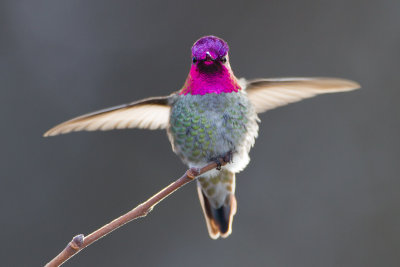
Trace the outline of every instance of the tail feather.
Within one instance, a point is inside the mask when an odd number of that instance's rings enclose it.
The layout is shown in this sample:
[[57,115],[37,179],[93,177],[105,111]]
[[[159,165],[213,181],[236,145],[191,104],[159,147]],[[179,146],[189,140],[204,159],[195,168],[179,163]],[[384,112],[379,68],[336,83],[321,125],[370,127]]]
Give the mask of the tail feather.
[[[233,217],[236,212],[236,199],[233,192],[226,192],[226,196],[224,201],[221,206],[217,207],[211,203],[212,200],[203,192],[202,187],[200,183],[198,183],[198,193],[200,202],[202,207],[206,222],[209,234],[212,239],[216,239],[220,237],[225,238],[231,234],[232,230],[232,225]],[[234,173],[232,177],[234,180]]]
[[212,219],[212,212],[210,204],[207,198],[202,191],[201,187],[197,186],[199,198],[203,211],[205,217],[208,230],[209,234],[212,239],[217,239],[219,236],[219,228],[215,221],[213,220]]

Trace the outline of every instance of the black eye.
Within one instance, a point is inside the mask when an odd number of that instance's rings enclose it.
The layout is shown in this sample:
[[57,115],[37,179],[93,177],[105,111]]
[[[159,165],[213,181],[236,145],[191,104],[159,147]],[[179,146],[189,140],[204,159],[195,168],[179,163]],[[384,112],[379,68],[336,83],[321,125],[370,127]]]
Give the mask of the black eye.
[[192,62],[195,63],[197,62],[197,59],[194,57],[193,56]]
[[223,57],[219,60],[223,63],[226,63],[226,57]]

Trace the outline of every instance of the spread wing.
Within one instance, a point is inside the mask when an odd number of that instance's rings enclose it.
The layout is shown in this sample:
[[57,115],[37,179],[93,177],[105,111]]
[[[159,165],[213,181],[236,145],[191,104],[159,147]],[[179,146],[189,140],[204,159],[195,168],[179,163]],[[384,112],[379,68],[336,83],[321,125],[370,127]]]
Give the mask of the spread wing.
[[74,118],[58,125],[47,131],[43,136],[52,136],[77,131],[85,131],[106,130],[132,128],[161,129],[166,129],[169,120],[170,108],[168,103],[170,96],[165,97],[157,97],[149,98],[135,102],[118,106],[105,109]]
[[261,79],[249,81],[245,81],[246,90],[248,97],[255,108],[257,113],[261,113],[271,109],[291,103],[299,101],[303,99],[312,97],[319,94],[341,92],[349,91],[360,88],[360,85],[356,82],[350,80],[335,78],[277,78],[273,79]]

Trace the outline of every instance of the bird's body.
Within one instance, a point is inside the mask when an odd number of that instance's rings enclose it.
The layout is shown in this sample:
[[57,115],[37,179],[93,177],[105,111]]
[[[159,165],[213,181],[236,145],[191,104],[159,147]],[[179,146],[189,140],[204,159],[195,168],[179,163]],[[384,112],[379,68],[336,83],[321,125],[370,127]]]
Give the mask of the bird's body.
[[[231,163],[227,165],[224,171],[213,170],[208,172],[198,179],[199,198],[205,197],[208,203],[203,203],[203,206],[209,206],[210,211],[218,210],[226,205],[229,209],[221,211],[226,218],[222,221],[216,222],[217,226],[208,223],[209,231],[213,238],[219,237],[220,232],[226,236],[231,230],[229,216],[233,216],[236,209],[230,207],[234,204],[235,174],[246,167],[249,161],[248,154],[255,140],[258,130],[257,122],[258,118],[254,109],[244,93],[240,91],[238,92],[198,95],[178,95],[172,105],[168,135],[174,151],[189,167],[200,167],[211,161],[231,153]],[[221,232],[218,227],[222,228]],[[207,218],[213,215],[206,216]]]
[[[254,143],[258,130],[257,122],[258,118],[254,109],[244,93],[239,92],[199,95],[178,95],[172,104],[168,134],[174,151],[189,167],[198,167],[203,166],[207,163],[231,152],[233,156],[232,163],[225,167],[232,172],[237,172],[243,169],[249,161],[248,154],[251,147]],[[210,175],[209,171],[206,175]]]
[[258,113],[319,94],[353,90],[359,87],[357,83],[348,80],[332,78],[301,78],[267,79],[251,81],[236,78],[231,69],[228,58],[229,47],[222,39],[212,36],[207,36],[198,40],[192,47],[192,55],[193,63],[183,88],[177,92],[165,97],[155,97],[85,115],[60,124],[47,132],[45,136],[82,130],[102,130],[131,128],[166,129],[174,152],[190,167],[199,167],[218,158],[228,158],[230,162],[219,170],[210,171],[198,178],[198,193],[207,224],[210,236],[214,239],[227,236],[231,233],[233,216],[236,212],[235,184],[236,174],[245,168],[249,161],[249,152],[258,134]]

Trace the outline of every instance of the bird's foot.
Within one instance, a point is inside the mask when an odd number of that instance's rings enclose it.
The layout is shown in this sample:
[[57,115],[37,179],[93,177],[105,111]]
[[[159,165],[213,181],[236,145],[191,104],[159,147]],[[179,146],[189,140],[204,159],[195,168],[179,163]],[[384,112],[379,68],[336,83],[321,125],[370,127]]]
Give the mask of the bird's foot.
[[231,151],[229,151],[223,156],[217,158],[213,160],[217,165],[216,169],[219,170],[221,170],[222,166],[228,163],[232,163],[233,156],[233,152]]
[[220,160],[219,159],[215,159],[215,162],[217,165],[216,169],[219,171],[221,170],[222,164]]
[[227,152],[223,158],[224,162],[227,163],[232,163],[233,161],[233,153],[234,152],[230,151],[228,152]]

